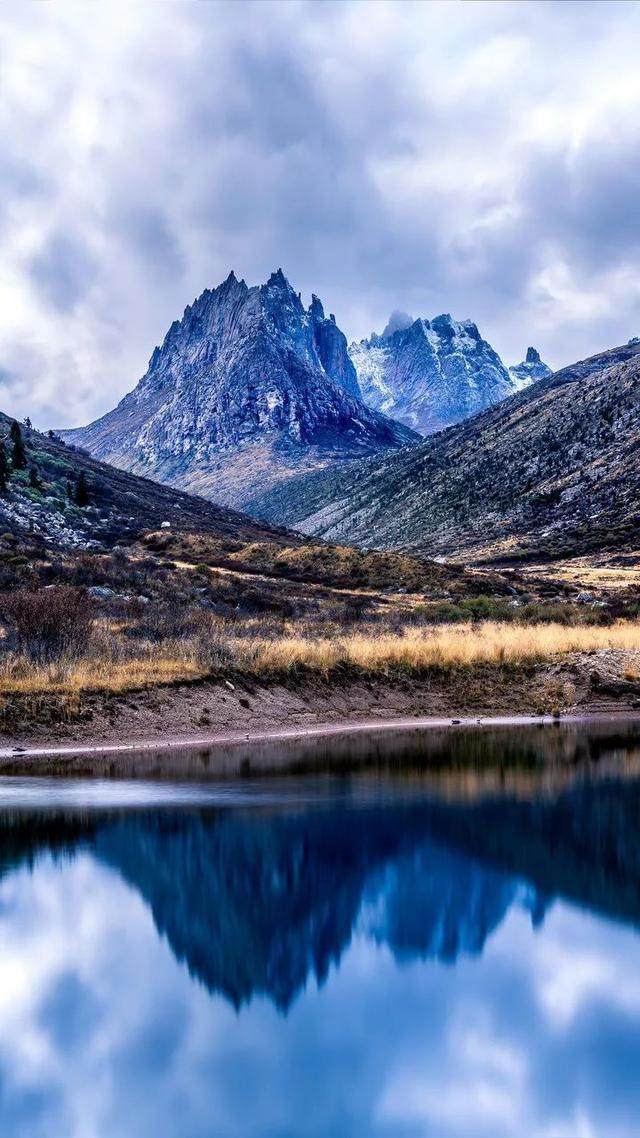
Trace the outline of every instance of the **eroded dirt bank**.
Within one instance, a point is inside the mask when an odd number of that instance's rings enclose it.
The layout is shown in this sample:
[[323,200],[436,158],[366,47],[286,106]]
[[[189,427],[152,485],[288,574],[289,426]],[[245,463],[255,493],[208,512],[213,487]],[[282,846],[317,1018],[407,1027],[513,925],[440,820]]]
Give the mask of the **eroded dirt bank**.
[[174,685],[118,695],[87,693],[72,704],[54,693],[6,698],[2,714],[0,771],[21,770],[21,749],[92,747],[137,744],[148,752],[180,742],[195,744],[259,738],[269,734],[298,739],[307,734],[353,727],[400,723],[410,729],[413,720],[425,717],[443,721],[481,717],[627,713],[640,709],[640,682],[625,653],[608,650],[564,659],[561,663],[519,669],[485,666],[420,677],[377,677],[370,679],[344,675],[327,680],[320,677],[301,677],[280,683],[260,683],[241,678]]

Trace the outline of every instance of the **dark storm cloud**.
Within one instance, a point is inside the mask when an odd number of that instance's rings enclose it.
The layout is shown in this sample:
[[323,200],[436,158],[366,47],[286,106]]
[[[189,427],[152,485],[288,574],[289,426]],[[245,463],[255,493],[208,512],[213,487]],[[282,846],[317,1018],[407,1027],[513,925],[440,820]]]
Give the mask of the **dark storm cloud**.
[[[235,271],[253,284],[281,264],[298,290],[318,293],[351,337],[381,329],[394,308],[430,316],[442,311],[473,318],[509,363],[533,342],[556,366],[640,332],[640,228],[637,223],[640,86],[637,65],[640,9],[628,4],[516,4],[299,3],[136,5],[120,9],[117,29],[103,9],[93,9],[91,22],[72,4],[39,9],[36,18],[12,6],[0,16],[2,156],[1,164],[3,247],[0,317],[0,359],[17,379],[3,389],[7,409],[37,418],[55,408],[58,425],[89,418],[112,404],[144,371],[152,347],[195,295]],[[18,345],[42,360],[36,379],[17,374]]]

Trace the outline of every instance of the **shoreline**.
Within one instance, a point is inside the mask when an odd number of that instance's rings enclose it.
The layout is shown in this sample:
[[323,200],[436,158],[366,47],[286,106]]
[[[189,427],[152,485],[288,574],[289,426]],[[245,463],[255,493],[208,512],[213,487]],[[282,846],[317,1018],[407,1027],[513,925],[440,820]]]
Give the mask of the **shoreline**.
[[299,676],[270,683],[245,677],[187,682],[114,694],[86,693],[70,709],[51,692],[5,699],[0,736],[0,773],[36,773],[49,769],[85,769],[88,773],[130,770],[167,766],[189,751],[203,751],[211,767],[235,769],[238,763],[255,764],[255,753],[271,751],[269,762],[295,761],[295,750],[362,751],[384,739],[423,738],[457,728],[533,729],[546,725],[640,720],[640,679],[625,679],[626,655],[604,652],[567,658],[554,664],[523,668],[480,667],[414,676],[405,674],[345,677]]
[[426,716],[391,719],[349,720],[252,732],[221,732],[160,739],[131,739],[115,742],[15,745],[0,746],[0,777],[22,777],[193,778],[206,779],[277,774],[318,773],[384,763],[401,767],[405,762],[428,771],[452,737],[476,736],[485,744],[505,731],[517,732],[523,743],[535,736],[543,743],[540,728],[544,729],[545,744],[554,736],[567,735],[567,728],[589,727],[606,734],[617,727],[640,731],[640,712],[623,710],[572,712],[561,716],[500,714],[452,717]]
[[[497,714],[493,716],[455,717],[418,716],[413,718],[318,723],[311,727],[284,727],[258,732],[239,731],[157,739],[131,739],[116,743],[95,742],[83,744],[44,745],[33,744],[0,746],[0,772],[2,762],[19,754],[28,757],[69,756],[99,754],[116,754],[163,749],[177,750],[201,747],[230,746],[238,744],[288,741],[330,737],[358,733],[369,733],[485,726],[489,727],[551,725],[558,720],[550,716],[518,716]],[[581,721],[591,718],[604,718],[598,715],[562,716],[562,722]],[[630,713],[624,718],[634,718]]]
[[177,737],[136,739],[132,738],[119,743],[94,742],[83,744],[72,743],[57,745],[29,744],[25,746],[9,744],[0,746],[0,774],[4,762],[17,756],[28,758],[123,754],[162,750],[175,751],[205,747],[212,748],[238,745],[302,741],[360,734],[369,734],[478,728],[495,728],[544,727],[593,723],[640,722],[640,711],[623,710],[572,712],[559,717],[546,714],[538,715],[491,714],[472,716],[417,716],[413,718],[369,720],[349,720],[321,723],[308,727],[284,727],[258,732],[231,732]]

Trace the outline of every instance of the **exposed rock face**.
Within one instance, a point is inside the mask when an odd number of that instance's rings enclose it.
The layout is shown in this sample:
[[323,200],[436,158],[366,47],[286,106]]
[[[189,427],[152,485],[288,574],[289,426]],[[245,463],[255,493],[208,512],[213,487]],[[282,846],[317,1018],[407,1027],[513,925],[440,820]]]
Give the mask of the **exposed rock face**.
[[349,395],[361,401],[361,394],[355,369],[349,357],[345,337],[336,324],[334,314],[326,319],[321,301],[314,295],[309,309],[314,341],[320,362],[326,373],[342,387]]
[[410,430],[363,406],[344,335],[316,297],[307,311],[280,269],[263,286],[249,287],[232,273],[217,289],[205,291],[170,328],[161,347],[154,349],[146,375],[113,411],[86,427],[59,433],[116,466],[191,490],[227,504],[245,505],[255,492],[297,472],[411,443],[416,438]]
[[538,380],[546,378],[552,374],[552,369],[541,360],[539,352],[534,347],[528,347],[525,360],[520,363],[509,368],[509,374],[517,390],[521,389]]
[[474,561],[536,560],[602,551],[637,550],[640,517],[640,342],[613,349],[552,374],[483,413],[396,455],[349,464],[341,469],[291,481],[274,497],[264,496],[259,513],[324,538],[383,548],[400,548]]
[[469,417],[512,394],[517,388],[496,352],[481,336],[476,325],[472,321],[456,322],[448,315],[440,315],[433,320],[419,319],[415,320],[403,313],[394,313],[381,336],[373,334],[370,339],[351,344],[349,353],[356,370],[364,401],[373,408],[397,419],[424,434],[429,434]]

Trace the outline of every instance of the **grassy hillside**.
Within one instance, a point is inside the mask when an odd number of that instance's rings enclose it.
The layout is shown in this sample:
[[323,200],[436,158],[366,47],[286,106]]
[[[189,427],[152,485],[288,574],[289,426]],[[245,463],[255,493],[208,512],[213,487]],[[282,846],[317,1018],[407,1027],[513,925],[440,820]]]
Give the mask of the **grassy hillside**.
[[[101,464],[79,451],[25,428],[23,469],[10,469],[8,483],[0,496],[0,730],[16,731],[16,724],[83,722],[95,712],[95,700],[124,699],[127,693],[167,691],[177,685],[222,685],[218,726],[226,723],[228,684],[240,716],[249,705],[246,685],[333,684],[339,692],[355,682],[418,684],[417,707],[436,681],[468,700],[471,683],[476,707],[490,702],[486,686],[500,676],[502,700],[517,672],[531,676],[539,663],[579,652],[617,652],[631,668],[640,635],[635,619],[640,605],[639,585],[581,595],[580,580],[526,579],[516,572],[476,571],[399,552],[372,551],[307,539]],[[542,710],[557,706],[567,685],[535,681],[531,707]],[[211,723],[204,694],[201,714],[186,721],[201,727]],[[9,420],[1,420],[0,437],[10,451]],[[162,730],[161,703],[154,729]]]
[[[17,535],[27,533],[58,546],[82,548],[88,543],[109,549],[114,543],[134,540],[144,531],[159,527],[167,520],[176,531],[194,531],[247,541],[265,539],[287,542],[295,541],[287,531],[258,523],[245,515],[141,477],[134,476],[92,458],[84,451],[22,425],[26,462],[25,468],[11,471],[6,492],[0,494],[0,525]],[[12,420],[0,413],[0,438],[4,438],[6,449],[11,452],[10,428]],[[86,482],[87,500],[84,506],[77,505],[77,481],[82,476]],[[32,470],[37,484],[33,486]]]

